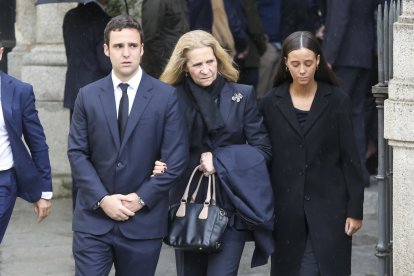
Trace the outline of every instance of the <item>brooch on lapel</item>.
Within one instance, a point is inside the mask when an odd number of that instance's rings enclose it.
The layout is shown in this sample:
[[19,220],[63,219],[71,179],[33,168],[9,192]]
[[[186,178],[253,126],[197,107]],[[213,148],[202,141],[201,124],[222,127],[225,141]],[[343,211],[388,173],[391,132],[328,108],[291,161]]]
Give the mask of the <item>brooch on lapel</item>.
[[243,97],[244,96],[240,93],[234,93],[234,94],[231,99],[233,100],[231,101],[234,101],[238,103]]

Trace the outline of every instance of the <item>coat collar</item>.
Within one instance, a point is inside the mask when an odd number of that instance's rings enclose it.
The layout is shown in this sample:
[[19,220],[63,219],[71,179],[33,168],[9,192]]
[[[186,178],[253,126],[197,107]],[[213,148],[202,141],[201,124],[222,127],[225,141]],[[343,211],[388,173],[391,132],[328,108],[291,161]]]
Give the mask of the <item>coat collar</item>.
[[276,105],[292,127],[297,132],[299,136],[305,136],[329,104],[328,96],[332,93],[330,86],[322,82],[318,82],[318,86],[316,94],[314,99],[303,130],[301,130],[300,126],[295,113],[292,100],[289,91],[289,82],[285,82],[277,88],[274,92],[276,99]]
[[234,103],[234,102],[230,100],[235,91],[228,81],[225,81],[225,83],[220,94],[220,103],[219,110],[220,108],[220,113],[222,116],[223,121],[227,121],[229,117],[231,108],[230,109],[230,104]]
[[6,122],[12,119],[12,101],[15,89],[12,80],[8,75],[1,71],[0,72],[1,94],[1,104],[2,106],[4,119]]

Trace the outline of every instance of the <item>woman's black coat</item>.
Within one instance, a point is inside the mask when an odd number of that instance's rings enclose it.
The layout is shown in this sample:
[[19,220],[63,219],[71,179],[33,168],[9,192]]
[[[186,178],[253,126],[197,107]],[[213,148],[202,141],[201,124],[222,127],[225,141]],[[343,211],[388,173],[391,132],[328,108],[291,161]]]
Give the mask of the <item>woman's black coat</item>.
[[297,275],[305,247],[308,225],[313,247],[322,276],[330,275],[334,276],[351,275],[351,253],[352,239],[345,234],[345,222],[347,217],[362,219],[364,188],[357,151],[354,140],[348,97],[337,88],[326,83],[318,82],[318,88],[303,130],[299,126],[289,92],[289,83],[285,83],[269,92],[260,102],[265,124],[268,129],[271,140],[273,158],[270,172],[275,195],[275,239],[276,251],[272,257],[272,275]]

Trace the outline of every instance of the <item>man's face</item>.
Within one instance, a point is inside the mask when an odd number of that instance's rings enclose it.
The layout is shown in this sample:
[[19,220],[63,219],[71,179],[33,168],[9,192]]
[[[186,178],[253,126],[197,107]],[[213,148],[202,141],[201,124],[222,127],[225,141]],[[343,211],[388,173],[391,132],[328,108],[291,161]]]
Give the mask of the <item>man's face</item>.
[[2,60],[2,56],[4,49],[3,47],[0,47],[0,62]]
[[113,70],[115,74],[121,81],[126,82],[137,72],[143,53],[143,47],[138,30],[129,28],[118,31],[111,31],[109,35],[109,45],[105,44],[104,49],[105,54],[110,58],[112,64]]

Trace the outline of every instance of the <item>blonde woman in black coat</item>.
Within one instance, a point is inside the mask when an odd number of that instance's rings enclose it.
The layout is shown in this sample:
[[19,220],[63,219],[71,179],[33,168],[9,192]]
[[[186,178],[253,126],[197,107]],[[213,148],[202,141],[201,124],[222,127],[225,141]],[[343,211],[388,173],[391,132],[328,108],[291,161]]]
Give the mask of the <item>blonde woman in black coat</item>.
[[271,275],[308,276],[338,276],[351,274],[351,257],[352,235],[362,227],[364,187],[359,160],[354,138],[348,97],[338,89],[336,78],[327,65],[317,39],[310,32],[295,32],[286,38],[283,44],[281,61],[275,79],[275,87],[261,101],[261,108],[271,140],[273,155],[271,169],[271,175],[275,198],[275,229],[274,234],[276,251],[272,257]]
[[[205,175],[213,174],[220,171],[215,162],[217,151],[232,145],[244,146],[248,145],[264,160],[268,161],[271,157],[270,141],[259,112],[253,87],[236,83],[239,73],[232,63],[232,59],[226,51],[210,33],[200,30],[194,30],[182,35],[178,41],[160,80],[176,87],[176,91],[181,109],[184,113],[188,138],[190,142],[189,149],[190,160],[187,168],[183,175],[183,181],[178,181],[170,191],[170,202],[175,203],[180,202],[190,175],[196,166],[200,165]],[[224,189],[223,182],[217,176],[217,205],[224,209],[229,217],[229,222],[223,236],[223,249],[218,253],[209,253],[179,250],[175,250],[177,272],[177,276],[237,276],[239,264],[246,241],[253,239],[251,228],[245,222],[237,210],[231,199],[231,195]],[[241,152],[237,151],[235,155],[227,154],[227,163],[241,171],[245,171],[246,167],[242,168],[237,164],[242,164]],[[251,182],[244,189],[254,201],[253,192],[248,193],[249,189],[257,189],[263,186],[263,182],[256,178],[256,183]],[[153,171],[154,175],[162,174],[168,165],[158,160]],[[253,256],[252,265],[260,265],[266,263],[268,258],[258,264],[254,262],[255,256]],[[200,189],[198,194],[205,195],[205,184]],[[265,198],[261,198],[261,205],[266,207]],[[273,207],[265,208],[272,215]],[[264,194],[272,193],[270,186]],[[272,247],[266,254],[274,251]],[[195,199],[205,200],[202,196]],[[254,167],[255,174],[259,171]],[[261,210],[255,210],[258,214]]]

